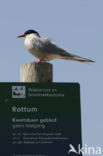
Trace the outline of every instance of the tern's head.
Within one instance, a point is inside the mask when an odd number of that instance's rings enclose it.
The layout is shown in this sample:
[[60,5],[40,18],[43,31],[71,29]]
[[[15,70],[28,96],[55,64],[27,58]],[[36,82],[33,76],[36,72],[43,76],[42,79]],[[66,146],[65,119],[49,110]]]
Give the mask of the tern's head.
[[39,33],[37,31],[30,29],[32,30],[27,30],[24,34],[17,37],[18,38],[22,37],[26,37],[32,34],[38,37],[40,37]]

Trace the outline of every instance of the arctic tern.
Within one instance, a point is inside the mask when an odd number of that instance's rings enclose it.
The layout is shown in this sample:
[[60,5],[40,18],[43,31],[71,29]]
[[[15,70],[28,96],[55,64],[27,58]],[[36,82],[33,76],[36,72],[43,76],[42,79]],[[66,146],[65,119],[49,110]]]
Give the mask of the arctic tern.
[[84,62],[93,62],[95,61],[85,58],[69,53],[63,48],[54,44],[51,39],[47,38],[41,38],[38,32],[34,30],[28,30],[22,35],[18,36],[18,38],[23,37],[25,38],[25,41],[24,42],[25,46],[30,53],[34,56],[39,59],[39,61],[35,63],[40,63],[42,61],[47,61],[55,59],[61,59],[70,60]]

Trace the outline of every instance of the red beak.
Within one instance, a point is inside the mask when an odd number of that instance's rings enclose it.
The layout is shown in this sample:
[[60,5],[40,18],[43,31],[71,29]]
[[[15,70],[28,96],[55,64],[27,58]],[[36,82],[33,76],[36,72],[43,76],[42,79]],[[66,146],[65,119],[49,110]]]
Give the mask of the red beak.
[[25,37],[24,33],[23,35],[17,36],[17,38]]

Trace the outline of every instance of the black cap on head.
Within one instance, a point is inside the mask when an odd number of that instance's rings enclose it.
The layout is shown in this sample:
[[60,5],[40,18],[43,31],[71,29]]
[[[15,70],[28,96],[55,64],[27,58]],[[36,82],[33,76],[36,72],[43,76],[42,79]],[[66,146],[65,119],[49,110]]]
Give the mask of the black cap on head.
[[37,31],[30,29],[32,30],[28,30],[23,34],[25,35],[32,34],[33,33],[37,35],[39,37],[40,37],[39,33]]

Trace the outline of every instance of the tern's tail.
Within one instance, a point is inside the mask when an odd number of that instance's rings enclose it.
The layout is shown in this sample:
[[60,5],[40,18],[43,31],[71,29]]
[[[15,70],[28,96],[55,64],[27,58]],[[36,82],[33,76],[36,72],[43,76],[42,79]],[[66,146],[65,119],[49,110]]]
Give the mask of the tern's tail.
[[75,55],[70,55],[72,56],[65,56],[61,57],[61,59],[72,60],[82,62],[95,62],[95,61],[85,58]]

